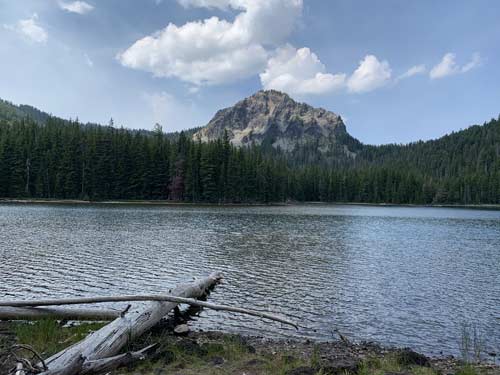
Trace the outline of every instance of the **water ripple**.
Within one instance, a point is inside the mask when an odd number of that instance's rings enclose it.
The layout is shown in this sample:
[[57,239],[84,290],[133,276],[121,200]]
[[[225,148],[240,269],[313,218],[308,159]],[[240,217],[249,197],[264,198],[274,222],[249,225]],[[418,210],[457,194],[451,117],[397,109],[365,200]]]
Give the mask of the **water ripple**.
[[[224,272],[226,279],[209,298],[212,302],[268,309],[299,321],[306,329],[296,330],[260,319],[204,310],[196,323],[196,327],[277,337],[299,337],[323,340],[333,339],[335,327],[348,336],[360,340],[373,340],[390,345],[409,346],[430,354],[444,353],[457,354],[461,323],[477,321],[485,335],[487,349],[498,350],[500,346],[500,326],[495,318],[500,312],[500,212],[472,210],[388,207],[323,206],[319,205],[280,207],[207,207],[25,206],[0,204],[0,298],[35,298],[147,293],[162,293],[175,284],[219,270]],[[121,304],[106,304],[101,307],[121,308]]]

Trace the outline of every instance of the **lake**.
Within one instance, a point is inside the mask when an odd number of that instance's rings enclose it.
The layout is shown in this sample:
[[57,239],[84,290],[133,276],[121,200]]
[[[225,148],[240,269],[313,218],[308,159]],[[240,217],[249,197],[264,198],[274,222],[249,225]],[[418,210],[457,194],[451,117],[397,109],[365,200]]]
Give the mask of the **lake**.
[[210,302],[265,309],[287,316],[307,327],[298,330],[252,317],[205,310],[194,325],[198,328],[283,338],[296,337],[324,340],[336,339],[335,328],[351,339],[375,341],[385,345],[408,346],[428,354],[458,354],[462,324],[476,324],[484,336],[486,350],[500,350],[500,211],[437,208],[316,205],[245,207],[106,205],[46,205],[0,204],[0,299],[83,296],[165,292],[170,286],[221,270],[226,279],[209,297]]

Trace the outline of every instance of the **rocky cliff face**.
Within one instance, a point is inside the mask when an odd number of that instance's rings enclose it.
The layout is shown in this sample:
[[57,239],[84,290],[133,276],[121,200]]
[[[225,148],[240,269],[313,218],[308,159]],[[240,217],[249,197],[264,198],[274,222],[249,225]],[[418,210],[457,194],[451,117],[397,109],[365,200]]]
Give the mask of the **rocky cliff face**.
[[[222,138],[226,129],[232,145],[243,146],[254,144],[259,145],[265,144],[290,152],[303,145],[310,144],[316,144],[319,151],[326,152],[334,145],[339,147],[339,138],[347,134],[345,126],[340,116],[321,108],[315,108],[306,104],[296,102],[287,95],[277,91],[272,90],[268,91],[261,91],[237,103],[232,107],[218,111],[212,120],[203,128],[193,135],[194,139],[200,139],[204,142]],[[345,152],[350,153],[346,146]]]

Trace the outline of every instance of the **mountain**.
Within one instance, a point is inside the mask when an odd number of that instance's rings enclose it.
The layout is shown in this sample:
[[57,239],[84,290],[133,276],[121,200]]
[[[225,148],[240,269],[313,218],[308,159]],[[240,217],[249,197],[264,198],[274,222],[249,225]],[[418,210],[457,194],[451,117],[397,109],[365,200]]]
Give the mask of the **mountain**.
[[261,146],[270,146],[288,153],[296,152],[301,148],[312,145],[317,150],[323,154],[334,151],[338,151],[349,157],[355,157],[355,150],[349,148],[351,138],[347,132],[345,124],[339,115],[321,108],[315,108],[307,104],[296,102],[286,94],[275,90],[260,91],[249,97],[240,101],[231,107],[219,110],[208,124],[193,135],[193,139],[199,139],[204,142],[212,141],[223,137],[225,132],[234,146],[248,146],[253,144]]
[[[0,123],[11,123],[28,118],[43,126],[50,118],[69,124],[73,121],[55,116],[29,105],[22,104],[18,105],[6,100],[0,99]],[[179,139],[181,132],[179,131],[164,133],[165,137],[173,141]],[[155,134],[154,131],[139,129],[131,129],[130,132],[139,133],[150,136]],[[191,136],[196,132],[200,130],[200,127],[181,131],[187,136]],[[80,123],[81,126],[90,127],[101,127],[106,125],[88,122],[86,123]]]
[[51,115],[36,108],[28,105],[16,105],[10,102],[0,99],[0,119],[7,122],[11,122],[17,120],[25,118],[30,118],[41,124],[45,123]]
[[[447,135],[435,140],[401,145],[370,146],[362,144],[348,134],[340,117],[326,111],[295,102],[283,94],[275,92],[261,92],[217,114],[210,127],[167,135],[158,131],[142,131],[63,120],[28,106],[16,106],[4,101],[0,101],[0,197],[115,199],[165,199],[194,202],[262,202],[309,201],[432,204],[476,204],[481,203],[500,204],[500,118]],[[245,144],[261,144],[254,147],[238,147],[233,134],[253,126],[261,132],[250,131]],[[207,142],[198,142],[194,132],[206,137]],[[217,132],[223,140],[213,141]],[[242,121],[230,121],[231,116]],[[290,145],[287,151],[281,145]]]

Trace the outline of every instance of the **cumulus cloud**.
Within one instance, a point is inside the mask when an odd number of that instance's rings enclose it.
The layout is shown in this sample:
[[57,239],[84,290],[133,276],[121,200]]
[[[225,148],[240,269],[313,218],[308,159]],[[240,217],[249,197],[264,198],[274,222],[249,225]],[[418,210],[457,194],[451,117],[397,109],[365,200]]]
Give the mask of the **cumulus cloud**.
[[[265,89],[275,89],[298,95],[311,95],[346,90],[350,93],[361,93],[374,90],[391,82],[391,69],[387,61],[379,61],[375,55],[367,55],[351,76],[341,73],[329,73],[316,54],[306,47],[297,49],[284,42],[291,33],[302,11],[303,0],[176,0],[184,8],[205,8],[236,12],[233,21],[215,17],[189,22],[182,25],[168,24],[165,28],[138,40],[118,55],[117,58],[123,66],[152,73],[156,77],[176,78],[188,83],[189,93],[196,93],[201,85],[224,84],[259,74],[262,85]],[[404,78],[422,73],[423,66],[417,66],[412,68],[400,78]]]
[[266,65],[270,48],[277,46],[290,34],[296,21],[302,10],[302,0],[178,0],[183,6],[212,7],[223,9],[231,8],[240,11],[232,22],[213,17],[204,20],[189,22],[180,26],[171,23],[164,29],[137,41],[118,56],[119,61],[127,67],[150,72],[159,77],[174,77],[196,85],[225,83],[254,75],[262,71]]
[[415,76],[415,75],[424,74],[426,71],[426,66],[424,65],[415,65],[409,69],[404,73],[398,77],[396,81],[397,81]]
[[367,55],[360,63],[358,67],[347,81],[347,87],[350,93],[362,93],[371,91],[386,85],[391,81],[391,76],[392,72],[388,62],[386,61],[379,61],[375,55]]
[[59,4],[60,8],[66,11],[83,15],[88,13],[94,9],[94,7],[90,4],[84,1],[74,1],[70,2],[60,1]]
[[4,25],[4,28],[14,31],[20,34],[26,38],[34,42],[39,43],[46,43],[48,39],[48,34],[44,28],[38,24],[38,16],[35,12],[30,18],[26,19],[20,20],[14,25]]
[[[360,61],[358,68],[349,76],[344,73],[330,73],[326,71],[326,67],[320,60],[317,55],[308,48],[297,49],[287,44],[285,47],[279,48],[269,60],[265,71],[259,75],[262,85],[265,89],[274,89],[297,95],[323,94],[345,90],[350,93],[365,93],[382,87],[392,82],[396,83],[399,79],[391,80],[391,69],[387,61],[379,61],[375,55],[368,55]],[[403,76],[410,76],[422,73],[423,66],[415,66],[407,71]]]
[[345,74],[334,74],[326,73],[326,68],[319,58],[307,48],[296,49],[290,45],[278,49],[276,54],[268,61],[266,70],[260,74],[262,86],[266,89],[274,89],[297,95],[316,94],[321,94],[338,90],[344,87],[346,76]]
[[471,59],[466,65],[460,66],[456,61],[456,55],[453,53],[448,53],[443,56],[441,61],[431,69],[429,75],[431,79],[438,79],[443,78],[449,76],[467,72],[481,65],[481,58],[479,53],[474,53]]

